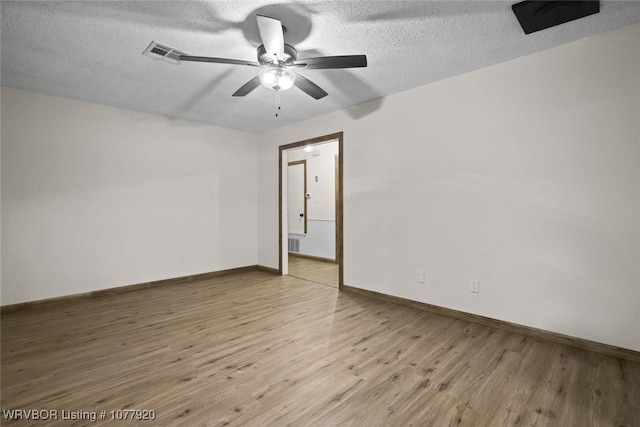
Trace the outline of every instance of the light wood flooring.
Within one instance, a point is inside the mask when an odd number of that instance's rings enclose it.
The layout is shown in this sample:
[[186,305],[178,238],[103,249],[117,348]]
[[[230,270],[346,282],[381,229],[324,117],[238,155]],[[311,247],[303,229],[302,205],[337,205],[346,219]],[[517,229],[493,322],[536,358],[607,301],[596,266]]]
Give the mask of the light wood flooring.
[[337,288],[338,286],[338,264],[301,257],[293,255],[289,255],[288,259],[289,265],[289,270],[288,275],[309,281]]
[[126,425],[171,426],[574,426],[640,426],[640,365],[614,358],[343,292],[329,286],[290,276],[279,277],[256,271],[31,309],[2,316],[2,409],[44,409],[96,411],[124,409],[155,409],[157,420],[145,422],[105,420],[1,421],[1,425],[66,426]]

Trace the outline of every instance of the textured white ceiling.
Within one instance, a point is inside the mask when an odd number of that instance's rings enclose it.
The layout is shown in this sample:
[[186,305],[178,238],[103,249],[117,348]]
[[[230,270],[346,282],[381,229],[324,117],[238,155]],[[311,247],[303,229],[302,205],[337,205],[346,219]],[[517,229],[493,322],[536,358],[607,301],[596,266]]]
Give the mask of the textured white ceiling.
[[[640,1],[601,1],[601,13],[525,36],[511,10],[512,1],[304,1],[277,4],[263,1],[141,1],[21,2],[1,1],[1,85],[254,132],[262,132],[367,101],[640,21]],[[299,58],[329,55],[367,54],[369,67],[346,70],[309,70],[300,72],[329,92],[329,96],[317,101],[295,88],[282,94],[282,112],[275,118],[275,93],[261,86],[244,98],[231,97],[232,93],[255,75],[257,69],[252,67],[188,62],[173,65],[141,55],[152,40],[194,55],[256,60],[256,47],[260,44],[255,17],[257,13],[279,18],[287,28],[286,41],[297,48]]]

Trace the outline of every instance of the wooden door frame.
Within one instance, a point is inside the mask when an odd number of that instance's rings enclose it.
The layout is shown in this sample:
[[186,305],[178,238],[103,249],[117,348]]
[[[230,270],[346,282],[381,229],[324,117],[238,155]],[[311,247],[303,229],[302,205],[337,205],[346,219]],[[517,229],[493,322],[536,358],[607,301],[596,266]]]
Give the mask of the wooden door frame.
[[336,211],[336,261],[338,265],[338,286],[339,290],[343,290],[344,281],[343,260],[344,262],[343,209],[343,131],[314,138],[295,142],[279,146],[279,161],[278,165],[279,175],[279,243],[278,247],[279,259],[279,273],[283,274],[283,177],[283,152],[287,150],[334,140],[338,140],[338,167],[335,199]]

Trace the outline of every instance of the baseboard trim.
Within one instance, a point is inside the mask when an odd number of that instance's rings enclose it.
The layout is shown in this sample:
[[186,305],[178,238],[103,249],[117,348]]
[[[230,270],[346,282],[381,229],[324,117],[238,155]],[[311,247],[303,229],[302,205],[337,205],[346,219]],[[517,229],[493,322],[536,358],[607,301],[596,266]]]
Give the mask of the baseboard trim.
[[333,259],[315,256],[311,255],[296,253],[289,252],[288,254],[291,256],[296,257],[309,259],[324,262],[335,264],[337,264],[337,260]]
[[103,289],[88,292],[56,297],[13,304],[0,306],[0,314],[3,315],[25,310],[56,304],[66,303],[71,301],[94,298],[109,295],[137,291],[154,287],[181,284],[224,276],[234,274],[255,271],[261,271],[274,274],[277,274],[277,270],[257,265],[248,266],[228,269],[185,276],[135,284]]
[[343,284],[343,291],[413,308],[432,313],[508,331],[548,341],[623,359],[635,363],[640,363],[640,352],[584,339],[526,326],[451,309],[430,304],[359,288]]
[[263,272],[272,274],[277,275],[281,275],[281,271],[276,268],[273,268],[261,265],[258,265],[257,268],[258,270]]

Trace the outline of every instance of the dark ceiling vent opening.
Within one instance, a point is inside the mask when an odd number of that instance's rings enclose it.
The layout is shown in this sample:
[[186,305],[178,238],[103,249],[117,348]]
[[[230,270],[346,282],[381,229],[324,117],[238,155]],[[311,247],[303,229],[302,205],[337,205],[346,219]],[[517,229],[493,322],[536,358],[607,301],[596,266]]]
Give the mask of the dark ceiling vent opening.
[[182,55],[187,55],[186,53],[158,43],[154,41],[144,50],[143,55],[158,59],[174,64],[181,64],[180,57]]
[[512,9],[525,33],[528,34],[598,13],[600,8],[599,0],[556,1],[527,0],[522,2],[512,5]]
[[169,53],[169,50],[162,48],[157,45],[151,49],[151,52],[162,56],[164,57],[165,56]]

